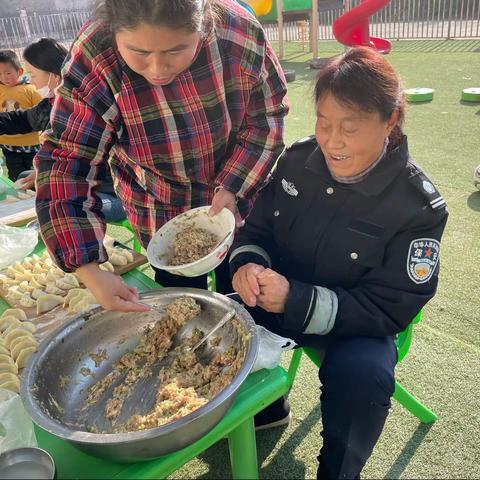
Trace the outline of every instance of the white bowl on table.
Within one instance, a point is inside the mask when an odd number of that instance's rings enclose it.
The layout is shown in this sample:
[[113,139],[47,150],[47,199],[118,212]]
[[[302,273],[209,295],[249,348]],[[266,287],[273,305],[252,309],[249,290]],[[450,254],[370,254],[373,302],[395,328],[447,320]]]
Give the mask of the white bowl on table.
[[[155,267],[176,275],[191,277],[203,275],[215,269],[225,258],[233,242],[235,229],[235,218],[232,212],[225,208],[218,214],[212,217],[207,214],[211,206],[205,206],[192,209],[179,215],[162,226],[155,234],[150,241],[147,248],[147,257],[150,264]],[[217,236],[220,242],[211,253],[197,261],[181,265],[168,265],[172,255],[173,243],[177,233],[192,224],[197,228],[201,228]]]

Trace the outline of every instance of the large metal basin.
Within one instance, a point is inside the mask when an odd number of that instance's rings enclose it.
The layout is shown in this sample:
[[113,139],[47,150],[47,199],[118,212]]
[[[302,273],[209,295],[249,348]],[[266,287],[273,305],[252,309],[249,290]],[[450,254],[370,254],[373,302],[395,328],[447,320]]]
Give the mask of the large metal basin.
[[[26,408],[35,423],[46,431],[71,443],[88,453],[121,462],[131,462],[150,459],[178,450],[198,440],[214,427],[223,417],[233,401],[237,391],[251,370],[256,358],[258,347],[258,340],[253,320],[243,307],[222,295],[202,290],[183,288],[166,288],[141,294],[140,298],[143,302],[164,306],[180,296],[188,295],[195,298],[202,307],[202,314],[190,322],[176,335],[174,344],[178,344],[196,326],[207,333],[233,305],[236,309],[241,324],[250,335],[244,363],[229,386],[204,406],[180,419],[160,427],[135,432],[110,434],[88,433],[85,429],[85,424],[102,424],[104,402],[100,403],[82,413],[88,388],[110,371],[113,363],[136,346],[143,329],[153,319],[143,314],[128,314],[104,311],[99,309],[90,314],[75,318],[44,340],[40,345],[37,353],[32,356],[24,372],[21,389],[21,395]],[[218,332],[222,339],[218,348],[222,350],[232,345],[240,346],[244,340],[230,322]],[[137,398],[141,411],[148,411],[154,399],[153,393],[156,389],[156,378],[152,378]],[[109,358],[97,367],[89,355],[105,348]],[[81,373],[81,368],[89,368],[93,375]],[[208,347],[203,355],[212,355],[212,347]],[[66,385],[60,378],[68,378]]]

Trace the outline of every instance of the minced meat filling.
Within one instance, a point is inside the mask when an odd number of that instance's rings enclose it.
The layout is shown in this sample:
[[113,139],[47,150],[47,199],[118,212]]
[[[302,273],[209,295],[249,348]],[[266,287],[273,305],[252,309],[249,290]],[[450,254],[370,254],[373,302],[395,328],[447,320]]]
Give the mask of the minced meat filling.
[[204,229],[191,226],[188,226],[176,234],[173,244],[172,251],[173,249],[172,256],[170,260],[170,265],[175,266],[187,264],[198,260],[208,255],[213,251],[219,240],[217,236]]
[[[245,360],[245,347],[247,342],[243,342],[242,348],[231,347],[224,352],[217,352],[207,365],[200,362],[197,355],[205,346],[194,352],[190,352],[185,349],[196,344],[205,334],[195,327],[189,337],[183,340],[182,345],[172,349],[172,338],[183,325],[200,314],[200,305],[191,297],[182,297],[172,302],[166,309],[166,315],[152,326],[145,329],[135,350],[124,355],[120,359],[113,367],[113,371],[91,387],[87,398],[86,407],[96,403],[111,385],[120,379],[120,384],[114,388],[105,405],[105,416],[112,424],[112,431],[118,433],[138,430],[160,426],[182,417],[201,407],[229,385]],[[158,375],[158,388],[153,408],[144,415],[136,414],[132,416],[122,425],[117,425],[117,420],[122,410],[125,401],[131,394],[139,380],[153,375],[153,366],[165,358],[168,364],[160,368]],[[233,323],[242,328],[234,319]]]

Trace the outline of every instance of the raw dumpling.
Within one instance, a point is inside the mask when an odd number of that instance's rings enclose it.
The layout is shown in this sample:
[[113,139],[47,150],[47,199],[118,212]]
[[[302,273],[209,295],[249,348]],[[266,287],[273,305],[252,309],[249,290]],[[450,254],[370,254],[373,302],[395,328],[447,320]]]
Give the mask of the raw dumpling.
[[47,293],[40,288],[35,288],[32,292],[30,296],[36,300],[42,296],[46,295]]
[[20,300],[20,305],[23,307],[27,308],[31,308],[36,306],[36,300],[31,297],[29,293],[25,293]]
[[114,252],[109,258],[110,263],[115,266],[123,266],[128,264],[128,262],[126,258],[122,255],[116,252]]
[[11,280],[7,275],[0,274],[0,284],[2,284]]
[[16,280],[9,277],[5,277],[5,278],[3,281],[3,287],[4,289],[8,289],[11,286],[17,285],[17,281]]
[[0,355],[4,354],[5,355],[9,355],[9,351],[6,346],[2,345],[0,345]]
[[63,295],[65,292],[61,289],[56,286],[55,283],[51,282],[52,283],[47,283],[45,290],[47,293],[57,295]]
[[0,354],[0,365],[5,365],[5,364],[9,365],[14,363],[13,362],[12,358],[8,355],[4,354]]
[[85,289],[78,288],[74,288],[70,290],[69,290],[65,298],[64,299],[64,304],[63,306],[65,307],[70,304],[69,303],[73,297],[74,297],[78,294],[80,294],[85,291],[87,290]]
[[79,283],[76,276],[72,273],[68,273],[64,275],[63,280],[74,287],[74,288],[78,288],[79,287]]
[[21,324],[21,328],[29,331],[32,333],[34,333],[35,332],[37,328],[36,325],[31,322],[22,322]]
[[64,280],[64,278],[60,278],[55,281],[55,286],[60,289],[64,291],[67,291],[71,289],[76,288],[74,286]]
[[13,324],[21,324],[21,323],[18,319],[11,315],[10,315],[0,319],[0,332],[4,332],[6,330]]
[[82,298],[78,301],[74,302],[72,306],[71,304],[69,310],[75,313],[80,313],[88,309],[89,309],[90,306],[94,304],[94,302],[91,298],[85,297],[83,298]]
[[36,346],[31,346],[33,347],[28,347],[22,350],[18,356],[17,360],[16,361],[16,365],[18,369],[24,368],[30,356],[36,351]]
[[20,262],[16,262],[15,264],[8,267],[6,272],[9,277],[14,279],[16,274],[20,274],[24,272],[24,268],[22,266]]
[[23,321],[27,320],[27,317],[25,313],[22,309],[16,308],[12,308],[14,309],[6,309],[0,317],[0,320],[6,317],[7,316],[12,316],[18,319],[19,320]]
[[65,275],[60,270],[51,268],[46,275],[46,280],[49,282],[54,282],[58,279],[63,277]]
[[1,384],[8,381],[14,381],[16,378],[17,380],[17,375],[12,373],[6,372],[2,373],[0,373],[0,384]]
[[105,271],[112,272],[112,273],[114,272],[114,268],[112,264],[108,261],[104,263],[99,265],[100,269],[104,270]]
[[[36,288],[43,288],[43,286],[47,285],[46,274],[37,274],[34,279],[34,280],[41,286]],[[32,281],[33,283],[33,278]]]
[[35,263],[34,261],[33,263],[33,258],[31,257],[25,257],[22,263],[23,267],[30,270],[32,269]]
[[95,298],[91,292],[87,290],[83,290],[85,291],[81,293],[72,298],[69,303],[69,310],[75,313],[79,313],[87,309],[91,305],[97,302]]
[[36,254],[33,254],[32,256],[32,260],[31,262],[34,266],[37,263],[41,263],[42,261],[40,257]]
[[86,296],[90,295],[90,291],[87,289],[80,289],[80,292],[79,292],[71,297],[68,303],[69,307],[70,307],[82,299]]
[[22,297],[24,293],[20,290],[18,286],[17,285],[15,286],[9,287],[7,291],[7,296],[9,300],[15,301],[19,301]]
[[35,289],[43,289],[44,285],[38,282],[36,278],[39,275],[36,275],[30,282],[30,286],[34,288]]
[[115,248],[116,252],[120,254],[126,258],[129,263],[133,262],[134,260],[133,254],[129,250],[122,248]]
[[36,263],[38,264],[35,264],[33,269],[33,273],[38,274],[48,274],[49,270],[42,268],[42,267],[40,263]]
[[10,349],[10,346],[11,342],[17,338],[24,336],[31,336],[31,332],[22,329],[17,327],[17,328],[11,331],[4,337],[6,346]]
[[16,273],[15,276],[15,280],[20,283],[24,281],[27,281],[27,284],[33,277],[33,273],[28,270],[26,270],[22,273]]
[[29,335],[25,336],[18,337],[11,341],[10,346],[10,356],[12,356],[11,354],[14,348],[19,344],[25,341],[30,342],[34,341],[36,345],[37,344],[36,340],[33,337],[31,332],[29,332]]
[[[3,373],[11,373],[15,374],[18,373],[18,369],[17,366],[13,360],[12,361],[12,363],[1,363],[0,361],[0,374]],[[9,356],[10,360],[12,360],[11,359]]]
[[24,349],[33,347],[36,349],[38,346],[38,342],[32,338],[27,338],[21,342],[18,342],[11,350],[11,355],[12,359],[16,361],[19,357],[21,353]]
[[0,384],[0,388],[3,388],[14,392],[19,393],[20,389],[20,382],[17,376],[16,380],[12,380],[1,383]]
[[23,322],[21,322],[17,319],[16,319],[12,322],[11,322],[9,326],[5,329],[3,333],[3,337],[4,337],[14,329],[22,326]]
[[19,284],[20,289],[25,292],[31,293],[35,288],[34,286],[30,286],[29,282],[28,281],[24,281]]
[[47,294],[40,297],[37,301],[37,315],[48,311],[63,303],[63,298],[60,296],[52,294]]

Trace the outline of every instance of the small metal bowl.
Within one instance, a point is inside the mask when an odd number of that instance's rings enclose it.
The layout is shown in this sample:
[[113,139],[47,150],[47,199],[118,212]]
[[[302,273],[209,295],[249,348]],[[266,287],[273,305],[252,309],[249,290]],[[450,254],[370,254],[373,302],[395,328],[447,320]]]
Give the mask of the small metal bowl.
[[0,479],[27,479],[50,480],[55,478],[55,468],[53,459],[45,450],[33,447],[28,447],[10,450],[5,452],[0,455]]

